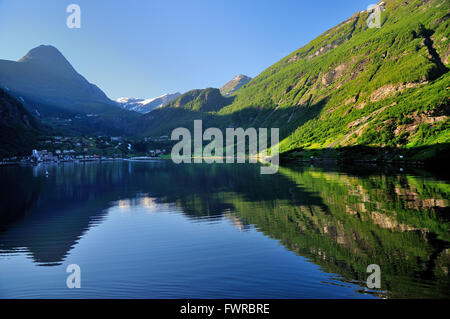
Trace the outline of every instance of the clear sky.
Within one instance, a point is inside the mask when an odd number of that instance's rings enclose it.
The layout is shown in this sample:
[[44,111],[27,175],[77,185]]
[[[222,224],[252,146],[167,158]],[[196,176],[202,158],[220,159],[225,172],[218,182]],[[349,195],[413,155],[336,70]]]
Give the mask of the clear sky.
[[[32,48],[42,44],[49,44],[58,48],[78,71],[91,82],[97,84],[110,98],[131,97],[149,98],[176,91],[185,92],[193,88],[220,87],[237,74],[243,74],[254,77],[268,67],[332,27],[343,21],[356,12],[365,9],[376,0],[226,0],[128,0],[124,1],[100,0],[0,0],[0,59],[18,60]],[[81,7],[81,29],[69,29],[66,25],[66,8],[73,2]]]

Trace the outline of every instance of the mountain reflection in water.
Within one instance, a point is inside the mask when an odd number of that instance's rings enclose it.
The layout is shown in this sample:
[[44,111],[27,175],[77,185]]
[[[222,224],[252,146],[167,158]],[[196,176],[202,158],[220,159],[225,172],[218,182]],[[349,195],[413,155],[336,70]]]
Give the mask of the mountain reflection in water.
[[[277,175],[260,175],[258,165],[175,165],[167,161],[160,162],[70,163],[62,165],[26,167],[0,167],[0,208],[0,297],[52,296],[52,292],[42,292],[42,282],[48,280],[60,292],[65,291],[65,266],[72,255],[90,265],[90,281],[96,290],[66,294],[59,297],[205,297],[209,298],[232,297],[320,297],[432,297],[449,298],[450,284],[448,269],[450,264],[449,205],[450,184],[420,171],[407,172],[368,170],[356,172],[310,167],[281,167]],[[369,264],[380,264],[382,275],[382,289],[372,291],[364,288]],[[122,275],[119,294],[114,285],[102,287],[103,273]],[[17,273],[21,267],[31,272],[32,284],[25,287]],[[150,273],[141,273],[144,268],[154,272],[152,287],[141,285],[138,280],[149,280]],[[104,256],[97,261],[93,246],[103,248]],[[119,244],[107,245],[106,236],[114,236]],[[198,287],[193,290],[178,290],[190,285],[194,279]],[[120,214],[127,214],[131,219],[116,220]],[[105,269],[107,262],[118,264]],[[180,248],[187,247],[190,255]]]

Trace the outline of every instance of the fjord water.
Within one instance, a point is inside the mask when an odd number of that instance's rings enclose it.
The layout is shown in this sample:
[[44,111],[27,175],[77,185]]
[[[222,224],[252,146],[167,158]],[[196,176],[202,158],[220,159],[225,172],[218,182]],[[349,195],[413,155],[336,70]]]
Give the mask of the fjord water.
[[[450,280],[448,274],[450,256],[449,213],[450,184],[419,170],[404,172],[394,169],[384,172],[374,169],[349,172],[330,168],[304,167],[281,167],[276,175],[259,175],[259,165],[175,165],[168,161],[149,162],[71,163],[50,166],[0,167],[1,194],[0,199],[0,298],[406,298],[449,297]],[[366,287],[367,267],[371,264],[379,264],[381,269],[381,289],[371,289]],[[68,289],[66,267],[77,263],[81,269],[81,289]]]

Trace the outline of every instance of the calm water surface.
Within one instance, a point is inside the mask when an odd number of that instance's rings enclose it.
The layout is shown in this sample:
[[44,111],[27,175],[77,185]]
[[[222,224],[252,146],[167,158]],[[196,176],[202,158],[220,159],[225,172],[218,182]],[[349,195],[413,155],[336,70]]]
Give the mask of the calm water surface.
[[[0,167],[0,298],[295,298],[361,298],[450,297],[450,284],[448,269],[450,264],[449,203],[450,185],[423,172],[375,171],[343,172],[337,170],[311,167],[283,168],[275,175],[260,175],[258,165],[175,165],[167,161],[155,162],[124,162],[25,167]],[[381,268],[381,289],[371,290],[366,287],[366,267],[377,263]],[[77,263],[81,268],[81,289],[68,289],[66,285],[66,266]]]

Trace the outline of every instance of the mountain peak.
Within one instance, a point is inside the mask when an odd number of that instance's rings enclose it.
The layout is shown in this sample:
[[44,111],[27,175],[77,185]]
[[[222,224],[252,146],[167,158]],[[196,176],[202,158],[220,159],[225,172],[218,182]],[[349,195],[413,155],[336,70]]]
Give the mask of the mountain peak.
[[53,46],[49,45],[41,45],[34,48],[29,51],[25,56],[21,58],[18,62],[23,63],[30,63],[42,65],[44,67],[56,67],[54,66],[68,67],[71,69],[73,69],[69,62],[67,60],[57,48]]
[[250,79],[251,79],[251,78],[247,76],[242,74],[239,74],[237,75],[232,79],[235,80]]
[[241,74],[237,75],[231,80],[222,87],[220,89],[221,93],[226,96],[230,95],[237,91],[239,89],[246,84],[251,81],[251,78],[245,75]]
[[15,94],[26,97],[31,100],[35,99],[47,103],[65,106],[68,107],[83,102],[93,102],[109,104],[113,104],[101,90],[96,86],[90,83],[81,75],[77,72],[59,50],[53,46],[49,45],[41,45],[30,50],[24,57],[17,61],[0,60],[0,85],[6,86]]

